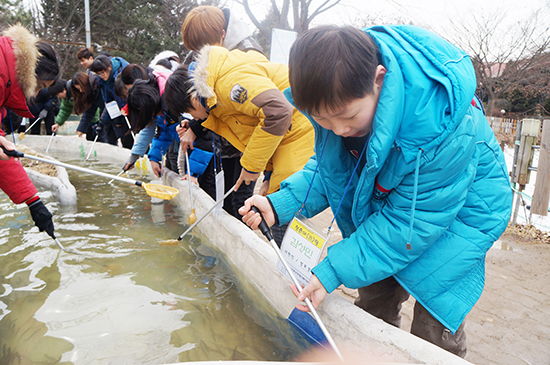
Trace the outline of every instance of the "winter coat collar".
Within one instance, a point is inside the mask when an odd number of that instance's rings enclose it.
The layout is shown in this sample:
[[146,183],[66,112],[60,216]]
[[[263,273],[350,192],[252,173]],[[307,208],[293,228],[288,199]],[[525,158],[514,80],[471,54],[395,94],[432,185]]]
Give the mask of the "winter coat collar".
[[208,99],[207,105],[209,108],[216,104],[216,96],[213,89],[213,77],[208,73],[209,66],[210,54],[212,47],[208,45],[200,49],[195,68],[192,75],[193,87],[191,90],[192,96]]
[[23,92],[25,98],[29,98],[34,95],[37,83],[35,72],[39,53],[36,47],[37,38],[33,35],[25,28],[18,24],[11,27],[4,31],[3,35],[11,39],[12,43],[12,51],[16,61],[16,75],[19,86]]

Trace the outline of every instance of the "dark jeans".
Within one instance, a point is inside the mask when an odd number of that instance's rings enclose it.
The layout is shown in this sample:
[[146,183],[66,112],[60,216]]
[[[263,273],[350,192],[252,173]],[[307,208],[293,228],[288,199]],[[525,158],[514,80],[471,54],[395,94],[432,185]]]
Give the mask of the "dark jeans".
[[122,140],[121,141],[122,147],[129,149],[131,149],[133,145],[134,141],[133,136],[129,132],[129,128],[124,117],[121,116],[114,119],[108,120],[103,126],[103,135],[99,138],[102,138],[104,142],[114,145],[118,145],[118,139]]
[[[359,296],[355,301],[356,305],[374,316],[381,319],[394,326],[399,328],[401,323],[401,313],[402,303],[408,300],[410,294],[402,288],[399,284],[392,276],[381,281],[362,288],[358,288]],[[467,352],[466,335],[464,330],[465,320],[460,326],[454,335],[430,314],[423,306],[416,302],[414,308],[414,313],[411,328],[412,334],[436,345],[454,354],[464,358]]]
[[[29,134],[34,135],[40,135],[42,122],[44,122],[45,126],[46,133],[47,135],[51,135],[52,133],[51,129],[53,124],[55,123],[55,116],[51,111],[44,119],[38,122],[33,126],[29,132]],[[29,118],[29,124],[25,127],[27,128],[35,122],[37,118]]]

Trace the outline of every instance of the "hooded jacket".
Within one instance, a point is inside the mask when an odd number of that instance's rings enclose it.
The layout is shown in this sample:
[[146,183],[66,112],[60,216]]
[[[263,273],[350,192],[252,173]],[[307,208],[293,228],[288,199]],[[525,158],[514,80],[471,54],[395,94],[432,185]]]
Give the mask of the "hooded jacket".
[[33,35],[25,28],[19,25],[15,25],[7,29],[0,38],[0,105],[12,110],[22,117],[32,118],[34,117],[27,107],[26,100],[35,94],[37,82],[35,72],[39,53],[36,46],[37,38]]
[[[477,81],[470,59],[465,53],[432,33],[413,26],[381,26],[364,30],[372,37],[380,52],[383,66],[387,69],[366,150],[366,163],[359,175],[351,176],[357,161],[344,146],[342,138],[322,128],[310,117],[316,132],[316,154],[302,170],[283,182],[280,191],[269,197],[281,223],[287,223],[299,208],[316,169],[313,185],[303,212],[306,216],[312,216],[331,206],[344,239],[329,248],[326,258],[312,270],[329,293],[341,284],[351,288],[363,287],[392,276],[441,323],[454,333],[480,296],[484,286],[485,254],[506,228],[511,211],[512,193],[502,152],[477,101],[473,101]],[[351,179],[350,187],[344,197],[345,187]],[[326,150],[320,155],[324,144]]]
[[[3,114],[3,107],[7,107],[22,117],[33,118],[26,103],[26,98],[34,95],[37,83],[35,74],[36,64],[39,52],[36,47],[37,38],[20,25],[16,25],[7,29],[0,38],[0,115]],[[0,187],[10,198],[16,204],[22,203],[34,196],[37,192],[34,186],[19,161],[12,158],[6,161],[0,161]],[[0,131],[0,135],[4,136],[4,132]]]
[[269,193],[278,190],[281,181],[302,168],[313,153],[314,133],[311,125],[303,114],[298,111],[284,98],[282,91],[288,87],[288,69],[286,65],[269,62],[262,53],[256,52],[229,51],[221,47],[206,46],[201,50],[193,75],[194,94],[205,99],[209,115],[202,125],[223,137],[243,154],[240,161],[243,168],[251,172],[273,171],[270,182]]
[[165,105],[163,96],[165,88],[166,81],[172,72],[168,71],[164,72],[154,71],[153,74],[158,86],[161,98],[161,115],[156,116],[156,124],[157,128],[156,133],[151,143],[151,147],[148,154],[149,160],[161,163],[162,161],[162,156],[165,155],[171,143],[175,140],[179,141],[179,137],[176,129],[179,121],[177,117],[172,116]]

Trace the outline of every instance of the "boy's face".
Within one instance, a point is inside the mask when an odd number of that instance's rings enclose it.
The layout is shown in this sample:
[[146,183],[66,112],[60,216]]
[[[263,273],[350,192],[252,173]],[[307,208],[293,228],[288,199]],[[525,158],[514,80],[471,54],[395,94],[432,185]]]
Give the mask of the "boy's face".
[[385,68],[379,65],[375,74],[373,93],[367,95],[362,98],[353,99],[343,107],[337,110],[330,110],[322,109],[316,114],[312,113],[311,115],[318,124],[325,129],[333,131],[335,134],[344,137],[363,137],[371,133],[373,121],[377,106],[382,86],[384,76],[386,72]]
[[57,97],[60,99],[66,98],[67,94],[66,89],[63,90],[63,91],[57,94]]
[[205,108],[200,102],[200,100],[196,97],[192,97],[191,100],[192,108],[188,111],[187,112],[192,115],[194,119],[198,120],[202,120],[208,118],[208,114]]
[[86,69],[90,68],[94,60],[93,57],[88,57],[90,58],[82,58],[79,60],[81,65]]

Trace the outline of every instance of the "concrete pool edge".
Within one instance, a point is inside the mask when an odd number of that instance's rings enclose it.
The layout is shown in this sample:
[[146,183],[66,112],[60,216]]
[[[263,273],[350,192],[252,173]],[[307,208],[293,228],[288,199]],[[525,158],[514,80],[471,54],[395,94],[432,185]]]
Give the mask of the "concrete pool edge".
[[[338,295],[331,293],[317,311],[345,357],[357,360],[356,355],[370,354],[381,363],[470,364],[470,363],[408,333],[373,317]],[[294,296],[288,287],[289,281],[276,269],[277,257],[270,245],[242,223],[221,210],[211,214],[194,229],[209,239],[215,248],[226,255],[227,260],[234,270],[247,277],[254,287],[258,289],[277,310],[283,318],[287,318],[297,302]],[[112,163],[119,169],[130,154],[129,150],[97,142],[94,148],[97,152],[96,162]],[[181,181],[178,175],[169,171],[164,175],[164,183],[179,189],[180,193],[173,201],[187,214],[191,213],[190,205],[189,188],[186,181]],[[87,152],[93,143],[74,137],[55,137],[50,148],[51,152],[79,153],[79,147],[82,142]],[[193,186],[193,203],[198,219],[215,202],[197,186]],[[45,149],[49,140],[49,136],[27,136],[23,143],[41,151]],[[261,364],[265,362],[239,361],[230,363]],[[182,232],[188,227],[182,226]],[[206,365],[210,362],[199,362]],[[155,178],[151,176],[145,180]]]

